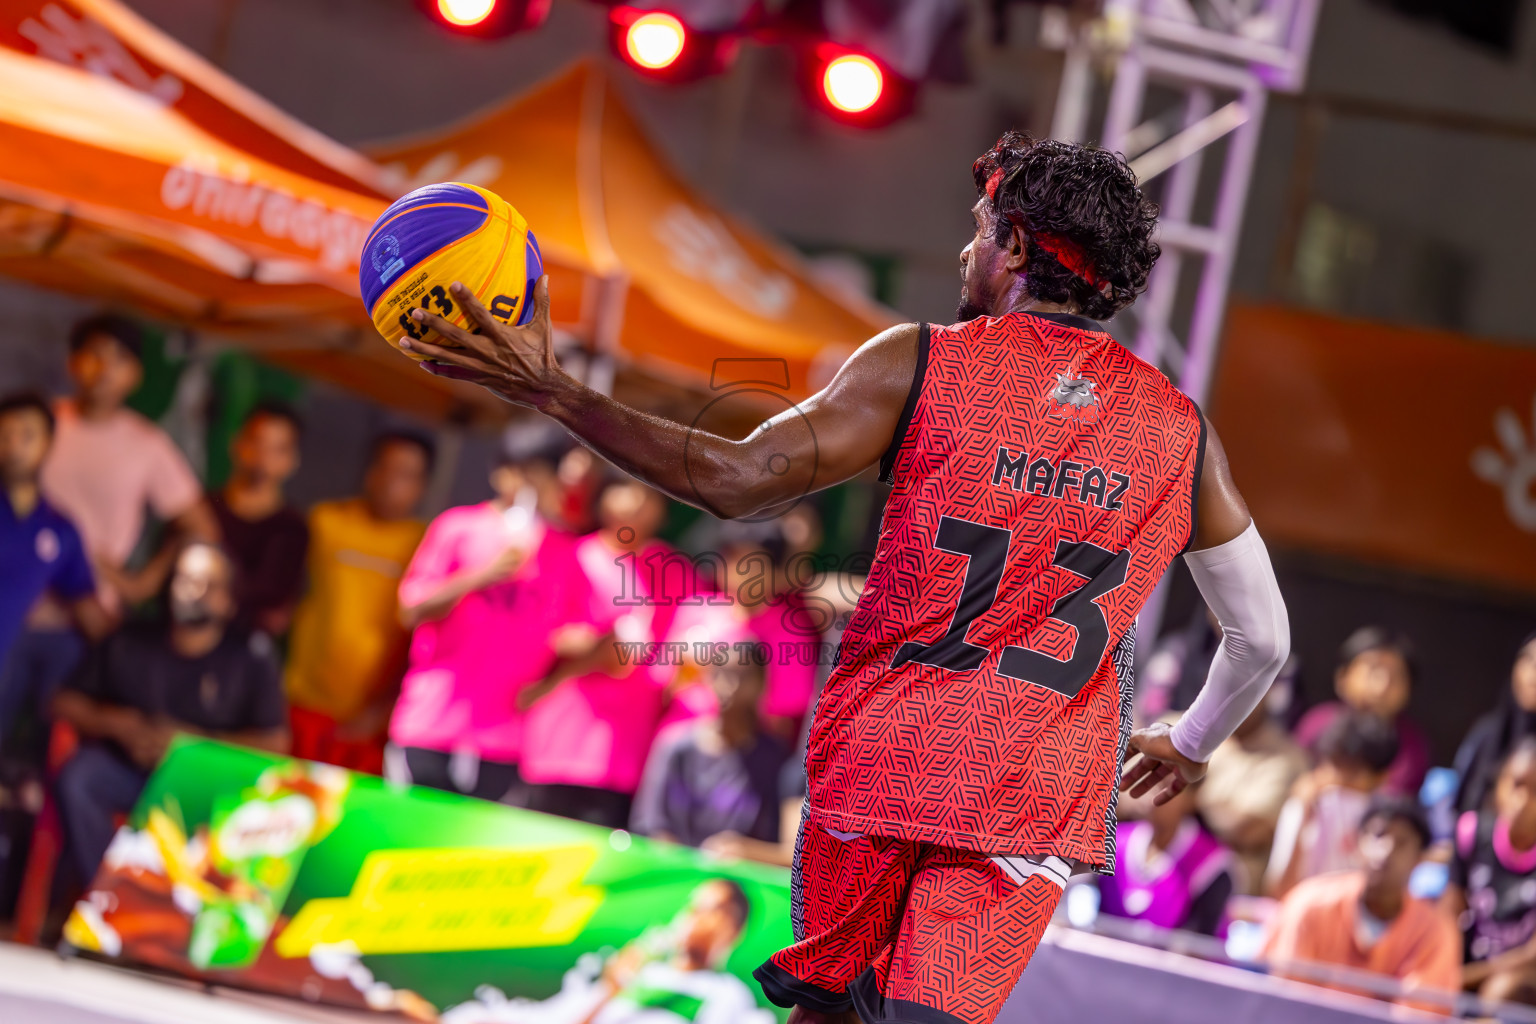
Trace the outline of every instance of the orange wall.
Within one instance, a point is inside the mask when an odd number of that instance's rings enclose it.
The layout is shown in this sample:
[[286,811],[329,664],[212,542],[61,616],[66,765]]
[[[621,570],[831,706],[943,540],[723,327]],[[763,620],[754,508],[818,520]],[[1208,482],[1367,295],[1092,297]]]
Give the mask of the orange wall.
[[[1536,591],[1536,409],[1536,348],[1498,345],[1453,334],[1342,320],[1285,308],[1236,305],[1229,312],[1224,351],[1210,412],[1232,463],[1235,478],[1265,535],[1275,543]],[[1485,478],[1502,474],[1515,480],[1506,487]]]

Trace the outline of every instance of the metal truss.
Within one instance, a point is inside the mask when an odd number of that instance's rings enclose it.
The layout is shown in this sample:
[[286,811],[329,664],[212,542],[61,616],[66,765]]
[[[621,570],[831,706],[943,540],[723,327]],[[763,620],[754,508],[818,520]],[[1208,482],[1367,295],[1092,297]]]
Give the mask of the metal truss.
[[[1135,324],[1134,348],[1139,356],[1162,367],[1196,402],[1206,400],[1218,345],[1231,273],[1269,91],[1293,92],[1301,88],[1321,0],[1205,0],[1196,7],[1183,0],[1106,0],[1100,18],[1066,27],[1058,14],[1055,29],[1047,32],[1065,44],[1066,58],[1052,132],[1054,137],[1084,141],[1094,96],[1093,62],[1110,55],[1116,62],[1099,144],[1125,155],[1144,184],[1163,176],[1159,240],[1164,250],[1145,294],[1129,312]],[[1209,147],[1228,136],[1210,216],[1201,222],[1194,216]],[[1199,276],[1193,302],[1180,311],[1177,301],[1185,266],[1199,263]],[[1148,93],[1155,86],[1175,100],[1172,109],[1148,112]]]
[[[1066,50],[1052,133],[1057,138],[1089,140],[1088,121],[1093,107],[1096,63],[1112,58],[1114,67],[1099,144],[1125,154],[1143,184],[1161,178],[1159,238],[1163,251],[1145,293],[1128,312],[1135,338],[1116,327],[1116,333],[1144,359],[1164,369],[1180,388],[1202,405],[1206,401],[1217,356],[1232,271],[1269,92],[1301,90],[1321,0],[1105,0],[1100,16],[1076,22],[1055,11],[1042,22],[1042,42]],[[1160,586],[1140,617],[1140,631],[1150,651],[1161,617],[1167,588]],[[1216,182],[1202,182],[1211,146],[1226,138]],[[1191,301],[1183,280],[1186,269],[1199,274]],[[1214,202],[1198,204],[1206,216],[1197,218],[1197,199],[1213,195]],[[1155,88],[1159,110],[1149,110],[1149,90]]]

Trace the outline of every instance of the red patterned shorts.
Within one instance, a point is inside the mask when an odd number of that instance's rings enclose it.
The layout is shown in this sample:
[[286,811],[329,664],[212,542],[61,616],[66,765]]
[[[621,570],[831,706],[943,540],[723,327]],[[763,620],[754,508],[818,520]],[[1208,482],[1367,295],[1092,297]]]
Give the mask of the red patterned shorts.
[[924,1024],[991,1024],[1028,963],[1060,899],[1070,868],[1060,857],[1004,857],[878,836],[840,833],[819,825],[807,814],[797,841],[793,883],[795,944],[775,954],[754,973],[769,1000],[783,1007],[798,1005],[832,1015],[855,1009],[864,1023],[917,1022]]

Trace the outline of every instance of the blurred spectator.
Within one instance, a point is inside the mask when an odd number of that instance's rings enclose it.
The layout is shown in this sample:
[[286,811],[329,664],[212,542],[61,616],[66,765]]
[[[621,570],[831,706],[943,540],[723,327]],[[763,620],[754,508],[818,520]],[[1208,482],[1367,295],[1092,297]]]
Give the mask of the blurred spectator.
[[194,542],[179,553],[167,591],[168,623],[127,626],[98,648],[54,700],[54,713],[78,731],[83,743],[61,770],[56,783],[58,805],[70,848],[84,881],[90,880],[115,830],[114,817],[131,809],[150,772],[162,758],[174,733],[185,732],[285,753],[289,742],[281,683],[271,641],[264,635],[229,627],[235,615],[232,563],[218,547]]
[[[778,841],[772,842],[748,837],[732,831],[715,834],[701,845],[704,850],[722,857],[750,860],[785,867],[792,866],[808,790],[806,755],[813,716],[806,715],[795,749],[783,763],[778,778],[780,828]],[[858,596],[863,590],[865,578],[842,573],[826,573],[805,588],[804,593],[812,602],[820,602],[831,611],[834,623],[827,635],[827,642],[834,645],[840,642]],[[829,658],[822,661],[817,670],[817,686],[812,702],[813,706],[834,667],[833,661]]]
[[1373,794],[1381,787],[1397,752],[1396,730],[1376,716],[1354,711],[1333,720],[1318,742],[1321,764],[1298,780],[1280,815],[1266,878],[1268,891],[1277,896],[1284,895],[1299,881],[1320,874],[1357,867],[1357,830]]
[[1234,892],[1233,855],[1206,829],[1195,812],[1200,785],[1187,787],[1163,805],[1149,804],[1146,819],[1121,822],[1116,829],[1116,874],[1099,878],[1101,913],[1148,922],[1158,927],[1215,935],[1222,929],[1226,903]]
[[224,488],[208,497],[223,536],[223,545],[237,565],[239,621],[276,637],[286,633],[304,585],[304,564],[310,535],[303,516],[286,502],[283,488],[298,468],[302,424],[292,408],[279,404],[259,404],[246,418],[231,445],[232,472]]
[[[100,575],[109,586],[103,594],[110,607],[118,598],[133,604],[148,599],[160,590],[183,540],[217,541],[218,527],[193,471],[170,437],[159,427],[124,405],[142,381],[142,331],[134,321],[105,314],[78,323],[70,335],[68,370],[75,386],[74,397],[58,402],[56,438],[42,473],[42,487],[49,500],[75,522]],[[171,528],[153,556],[136,572],[125,567],[144,531],[146,507]],[[42,626],[58,628],[59,621],[40,611]]]
[[[112,614],[151,597],[161,588],[180,544],[187,540],[217,541],[217,525],[201,494],[201,486],[180,450],[161,428],[124,405],[142,380],[142,335],[138,325],[120,316],[104,315],[83,320],[70,332],[68,369],[75,386],[74,397],[56,402],[54,437],[39,479],[47,501],[76,526],[95,573],[99,599]],[[30,609],[25,630],[14,640],[9,669],[27,692],[49,693],[76,667],[85,649],[69,609],[46,593]],[[146,526],[146,508],[169,526],[156,552],[137,571],[126,568]]]
[[1520,740],[1536,734],[1536,631],[1522,639],[1511,673],[1509,685],[1502,693],[1498,708],[1477,720],[1457,751],[1454,766],[1460,778],[1460,785],[1456,797],[1456,809],[1460,812],[1483,811],[1502,765]]
[[777,519],[785,541],[787,558],[813,553],[819,549],[824,539],[824,530],[820,515],[810,501],[802,501],[794,506]]
[[399,622],[396,590],[425,529],[424,524],[412,516],[426,489],[435,454],[431,441],[414,433],[388,432],[374,439],[360,497],[317,504],[309,516],[308,591],[294,615],[286,677],[296,755],[373,773],[382,772],[385,731],[405,664],[408,635]]
[[[830,626],[829,615],[808,613],[803,592],[788,586],[784,571],[788,543],[778,522],[726,521],[717,534],[718,558],[709,559],[717,573],[714,580],[701,579],[701,585],[716,585],[719,595],[699,605],[680,608],[674,626],[675,638],[687,642],[690,653],[696,643],[724,644],[734,652],[750,646],[766,669],[766,686],[760,710],[762,725],[785,749],[793,742],[808,711],[816,683],[823,626]],[[663,717],[663,727],[692,717],[713,713],[712,695],[698,666],[687,666],[674,686],[674,700]]]
[[538,512],[537,477],[550,470],[542,452],[507,450],[489,476],[494,496],[488,502],[446,510],[431,524],[399,587],[400,620],[412,630],[409,664],[390,726],[390,777],[494,800],[527,801],[518,768],[524,739],[524,712],[517,706],[520,691],[543,680],[555,668],[566,628],[577,623],[582,655],[591,651],[589,589],[575,554],[575,538],[552,527]]
[[4,745],[18,712],[29,702],[52,695],[33,693],[31,686],[47,677],[20,658],[12,668],[7,658],[22,628],[28,608],[48,591],[68,606],[76,622],[90,635],[100,637],[110,626],[109,616],[97,600],[91,566],[80,537],[73,524],[42,497],[37,478],[52,439],[54,420],[48,405],[36,395],[18,394],[0,399],[0,531],[0,639],[0,745]]
[[637,795],[630,825],[639,834],[694,846],[726,833],[770,843],[779,841],[778,775],[785,756],[782,746],[761,728],[758,707],[764,691],[764,668],[751,658],[731,657],[726,665],[711,668],[708,674],[719,710],[716,716],[677,724],[656,739]]
[[1372,625],[1356,630],[1341,646],[1334,686],[1340,699],[1311,709],[1298,722],[1295,735],[1300,745],[1315,753],[1320,737],[1337,718],[1351,710],[1373,714],[1394,726],[1398,739],[1398,752],[1384,784],[1386,791],[1416,796],[1431,762],[1429,742],[1423,731],[1403,713],[1410,700],[1416,672],[1413,648],[1407,637]]
[[1280,815],[1296,781],[1308,770],[1309,758],[1271,714],[1271,702],[1267,697],[1210,758],[1207,774],[1198,791],[1198,807],[1205,822],[1222,842],[1236,854],[1242,866],[1236,881],[1244,893],[1255,894],[1261,886]]
[[605,463],[586,447],[572,444],[567,436],[563,441],[567,449],[558,460],[554,477],[558,506],[552,520],[557,527],[573,534],[582,535],[589,533],[600,524],[594,518],[597,494],[603,483]]
[[[1360,823],[1359,847],[1363,869],[1329,874],[1303,881],[1285,896],[1273,920],[1264,953],[1283,974],[1285,961],[1305,961],[1356,969],[1394,977],[1408,986],[1455,992],[1461,988],[1461,941],[1451,917],[1435,904],[1409,896],[1408,881],[1430,838],[1422,810],[1411,799],[1385,794],[1372,801]],[[1445,1010],[1429,1004],[1425,1008]]]
[[783,867],[792,867],[808,789],[804,761],[805,749],[803,740],[798,752],[790,756],[781,767],[778,778],[779,806],[779,828],[777,841],[769,841],[746,836],[734,831],[721,832],[707,838],[701,845],[701,849],[723,858],[753,861]]
[[592,626],[604,634],[590,658],[565,659],[539,683],[524,690],[518,700],[528,709],[521,765],[532,809],[615,828],[627,826],[633,799],[662,710],[666,682],[665,667],[639,656],[639,645],[656,642],[667,636],[680,594],[652,591],[666,585],[668,560],[682,557],[654,537],[666,517],[667,502],[659,493],[630,478],[610,479],[598,495],[599,531],[578,541],[575,554],[590,590]]
[[1536,983],[1536,737],[1528,736],[1518,740],[1496,779],[1492,809],[1466,812],[1459,818],[1444,905],[1460,922],[1465,942],[1465,987],[1479,989],[1487,986],[1499,995]]

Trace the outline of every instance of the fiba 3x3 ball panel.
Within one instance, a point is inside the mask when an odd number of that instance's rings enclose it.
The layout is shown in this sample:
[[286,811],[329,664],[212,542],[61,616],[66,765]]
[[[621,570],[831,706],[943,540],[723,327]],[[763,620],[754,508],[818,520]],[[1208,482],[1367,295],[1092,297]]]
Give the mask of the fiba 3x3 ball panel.
[[[455,281],[463,283],[495,317],[509,324],[524,325],[533,317],[533,289],[542,273],[542,260],[536,240],[519,212],[494,192],[464,183],[439,183],[418,188],[394,202],[378,219],[365,241],[360,262],[360,287],[365,305],[378,332],[397,349],[402,338],[422,339],[432,332],[409,317],[414,308],[423,308],[469,330],[478,330],[447,289]],[[433,343],[452,345],[448,340],[434,337]],[[415,352],[404,353],[419,360]]]

